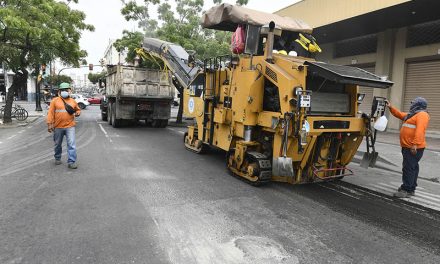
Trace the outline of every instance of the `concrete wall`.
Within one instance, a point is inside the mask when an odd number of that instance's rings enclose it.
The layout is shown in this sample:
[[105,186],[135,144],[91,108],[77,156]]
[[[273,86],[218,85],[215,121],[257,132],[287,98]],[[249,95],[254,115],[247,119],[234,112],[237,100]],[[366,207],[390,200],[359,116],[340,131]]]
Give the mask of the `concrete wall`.
[[[333,58],[334,50],[334,43],[322,45],[323,53],[316,57],[319,60],[337,64],[346,65],[355,64],[359,65],[366,64],[375,64],[375,74],[382,76],[386,76],[395,83],[389,90],[379,89],[374,89],[374,96],[383,96],[389,98],[392,104],[401,109],[403,108],[403,103],[405,87],[406,64],[410,61],[433,59],[440,58],[440,43],[433,44],[429,45],[406,48],[406,38],[407,28],[401,28],[399,29],[392,29],[378,33],[378,44],[376,53],[365,54],[347,57],[337,58]],[[398,130],[400,126],[400,121],[395,118],[389,118],[389,128],[392,130]]]

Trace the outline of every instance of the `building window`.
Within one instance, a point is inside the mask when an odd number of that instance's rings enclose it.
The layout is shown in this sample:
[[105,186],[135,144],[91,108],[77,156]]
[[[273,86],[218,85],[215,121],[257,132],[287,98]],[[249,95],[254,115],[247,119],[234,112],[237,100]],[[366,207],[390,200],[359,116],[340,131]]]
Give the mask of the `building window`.
[[438,21],[433,21],[425,23],[414,25],[408,27],[407,40],[406,47],[411,47],[436,43],[440,43],[440,20],[436,20]]
[[368,35],[351,39],[340,41],[335,44],[334,56],[335,58],[352,56],[371,53],[375,53],[377,50],[377,37],[376,33],[371,35]]

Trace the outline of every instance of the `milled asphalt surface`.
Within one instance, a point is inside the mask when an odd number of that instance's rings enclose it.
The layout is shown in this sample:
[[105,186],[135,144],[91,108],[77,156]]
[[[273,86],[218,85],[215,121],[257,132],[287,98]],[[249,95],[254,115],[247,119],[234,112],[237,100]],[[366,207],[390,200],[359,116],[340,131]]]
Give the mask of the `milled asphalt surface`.
[[77,126],[78,170],[68,170],[65,162],[58,167],[53,164],[51,135],[47,134],[42,118],[27,126],[0,130],[0,263],[440,263],[440,214],[413,206],[344,182],[338,182],[295,186],[273,183],[257,188],[228,175],[225,169],[224,153],[215,150],[206,155],[199,155],[186,151],[182,142],[183,128],[154,129],[142,125],[116,129],[99,120],[99,108],[94,106],[84,110]]

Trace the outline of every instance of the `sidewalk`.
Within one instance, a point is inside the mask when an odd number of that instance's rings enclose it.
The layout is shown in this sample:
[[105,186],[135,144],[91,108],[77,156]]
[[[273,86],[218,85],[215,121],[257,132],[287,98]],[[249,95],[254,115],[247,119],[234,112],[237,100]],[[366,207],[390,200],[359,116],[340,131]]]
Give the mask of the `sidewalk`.
[[[379,155],[375,168],[371,168],[365,169],[360,167],[359,163],[366,149],[365,141],[362,143],[353,161],[348,167],[354,171],[356,176],[344,178],[344,181],[385,195],[391,198],[393,194],[401,184],[402,170],[402,159],[401,150],[398,133],[383,132],[378,135],[375,147]],[[440,175],[438,172],[438,163],[440,160],[440,139],[430,137],[426,139],[428,146],[419,164],[420,166],[418,185],[415,196],[403,200],[409,203],[417,204],[435,210],[440,211]]]
[[[43,111],[36,111],[36,103],[34,102],[22,101],[14,101],[13,105],[14,104],[20,105],[21,107],[25,108],[29,115],[27,119],[24,121],[18,121],[14,118],[12,119],[12,123],[8,124],[3,124],[3,119],[1,116],[0,121],[0,128],[10,128],[22,126],[26,126],[28,124],[33,122],[39,118],[42,117],[46,116],[47,112],[47,108],[45,104],[42,102],[41,106]],[[6,104],[3,101],[1,104],[0,102],[0,107]]]
[[[385,170],[395,172],[400,174],[402,170],[402,163],[403,159],[401,153],[401,149],[399,141],[399,134],[395,133],[379,133],[377,139],[376,146],[376,151],[380,154],[376,164],[376,168],[385,169]],[[424,154],[420,162],[420,170],[419,177],[423,179],[438,182],[440,181],[440,174],[437,172],[438,168],[438,163],[440,160],[440,138],[426,138],[428,146],[426,150],[425,148]],[[366,150],[365,142],[363,142],[360,147],[354,159],[354,162],[360,162],[361,159]]]

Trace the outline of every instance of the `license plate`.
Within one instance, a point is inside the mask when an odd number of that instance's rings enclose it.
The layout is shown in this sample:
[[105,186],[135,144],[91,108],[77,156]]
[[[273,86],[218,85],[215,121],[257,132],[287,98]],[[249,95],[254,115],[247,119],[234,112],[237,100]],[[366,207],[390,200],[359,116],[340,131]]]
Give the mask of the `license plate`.
[[150,104],[138,104],[137,107],[138,110],[144,111],[153,110],[153,106]]

